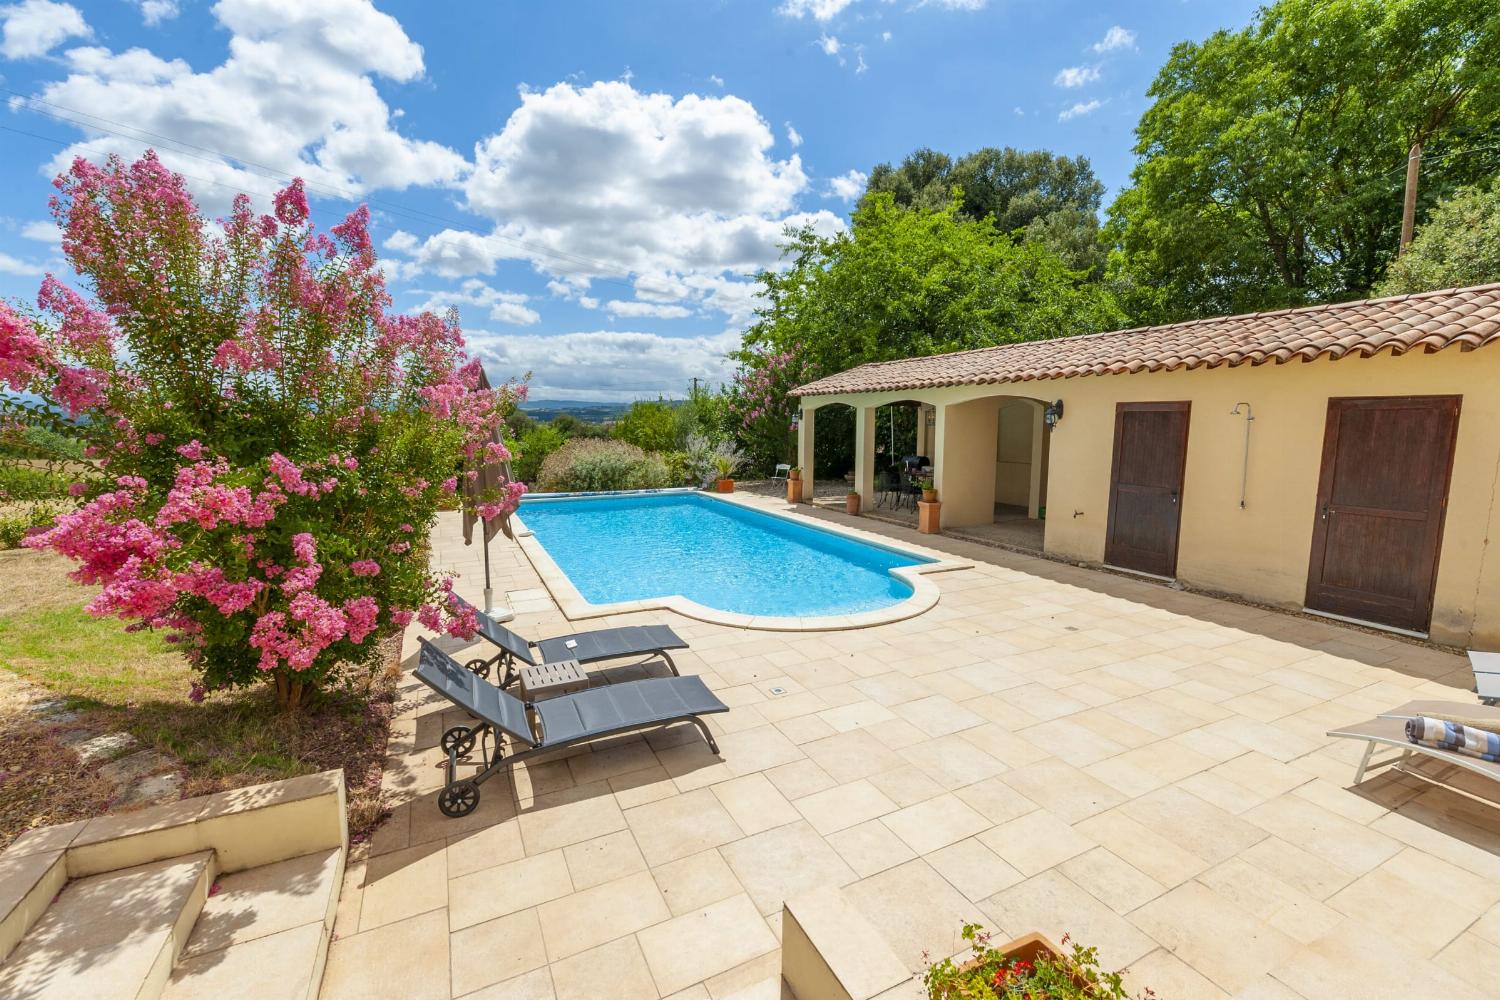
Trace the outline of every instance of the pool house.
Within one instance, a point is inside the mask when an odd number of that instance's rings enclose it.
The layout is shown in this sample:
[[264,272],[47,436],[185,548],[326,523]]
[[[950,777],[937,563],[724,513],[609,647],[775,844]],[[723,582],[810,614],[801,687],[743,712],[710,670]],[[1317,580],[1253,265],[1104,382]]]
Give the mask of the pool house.
[[976,532],[1023,509],[1047,555],[1170,579],[1199,588],[1470,646],[1500,645],[1500,561],[1486,556],[1497,529],[1496,484],[1500,466],[1500,285],[1484,286],[1063,338],[863,365],[800,387],[799,463],[810,469],[819,412],[838,405],[855,410],[855,467],[852,487],[868,510],[879,502],[885,463],[874,434],[877,410],[893,405],[918,407],[918,448],[932,460],[941,531]]

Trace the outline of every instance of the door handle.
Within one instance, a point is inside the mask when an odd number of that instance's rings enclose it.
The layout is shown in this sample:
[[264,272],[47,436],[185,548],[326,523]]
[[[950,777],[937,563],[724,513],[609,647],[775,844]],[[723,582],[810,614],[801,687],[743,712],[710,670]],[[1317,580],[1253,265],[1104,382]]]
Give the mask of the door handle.
[[1321,519],[1325,520],[1330,516],[1337,512],[1328,504],[1323,504]]
[[1174,505],[1178,503],[1179,495],[1177,491],[1172,491],[1171,496],[1171,501]]

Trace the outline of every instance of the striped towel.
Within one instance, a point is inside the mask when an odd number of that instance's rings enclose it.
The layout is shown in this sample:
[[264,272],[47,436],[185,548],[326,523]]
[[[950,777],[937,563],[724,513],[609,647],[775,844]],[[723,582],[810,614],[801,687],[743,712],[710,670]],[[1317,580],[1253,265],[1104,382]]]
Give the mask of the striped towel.
[[1491,762],[1500,762],[1500,734],[1445,720],[1428,717],[1417,717],[1406,720],[1405,726],[1407,739],[1412,743],[1467,755]]

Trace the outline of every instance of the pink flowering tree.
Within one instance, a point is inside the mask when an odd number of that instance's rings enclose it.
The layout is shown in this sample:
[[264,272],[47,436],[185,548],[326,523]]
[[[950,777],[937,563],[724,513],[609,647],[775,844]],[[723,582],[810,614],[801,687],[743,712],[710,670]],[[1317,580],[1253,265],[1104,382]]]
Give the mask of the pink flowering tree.
[[741,365],[728,391],[728,408],[739,438],[750,452],[753,465],[770,467],[779,462],[796,463],[796,436],[791,423],[798,409],[798,401],[791,391],[814,378],[811,366],[799,353],[792,350],[778,351],[762,350],[741,354]]
[[[362,206],[325,234],[314,229],[300,180],[275,195],[273,214],[257,215],[242,195],[216,229],[203,218],[180,178],[149,153],[130,165],[113,158],[102,168],[79,158],[57,182],[51,209],[63,232],[63,249],[91,296],[47,275],[33,309],[0,305],[0,418],[52,425],[84,439],[87,470],[73,487],[79,506],[26,543],[75,560],[74,579],[102,588],[88,610],[168,633],[200,675],[192,693],[270,681],[283,709],[297,709],[337,671],[375,664],[377,639],[417,617],[429,628],[468,637],[476,625],[453,598],[452,581],[429,572],[425,548],[436,514],[484,462],[510,458],[500,439],[504,412],[525,386],[481,390],[479,362],[467,358],[457,323],[431,314],[394,316],[367,230],[369,211]],[[470,500],[487,519],[513,512],[525,487],[515,484]]]

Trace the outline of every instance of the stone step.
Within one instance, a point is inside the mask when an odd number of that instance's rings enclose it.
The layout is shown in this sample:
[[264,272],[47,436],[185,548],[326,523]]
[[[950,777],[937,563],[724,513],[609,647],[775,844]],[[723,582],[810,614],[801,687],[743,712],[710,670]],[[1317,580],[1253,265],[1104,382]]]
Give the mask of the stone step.
[[344,870],[344,850],[335,848],[222,876],[204,907],[163,995],[163,1000],[217,1000],[233,996],[253,997],[257,1000],[316,1000]]
[[0,968],[0,1000],[87,997],[94,1000],[145,1000],[159,997],[208,895],[216,870],[213,852],[206,851],[78,879],[65,886]]
[[782,977],[797,1000],[893,1000],[909,996],[912,975],[878,930],[834,886],[823,886],[784,901],[782,917]]

